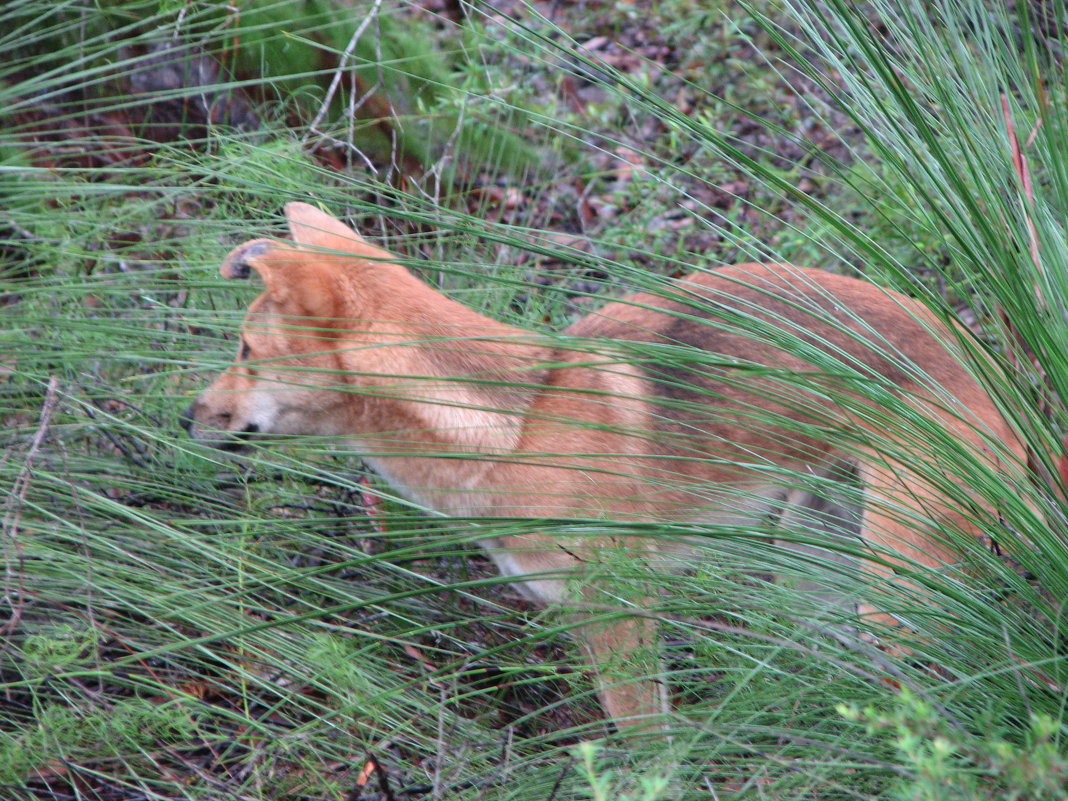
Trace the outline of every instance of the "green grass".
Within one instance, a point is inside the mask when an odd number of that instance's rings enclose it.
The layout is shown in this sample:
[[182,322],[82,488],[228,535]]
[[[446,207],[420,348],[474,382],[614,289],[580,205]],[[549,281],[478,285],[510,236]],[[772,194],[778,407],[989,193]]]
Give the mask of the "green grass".
[[[562,31],[532,13],[513,23],[474,12],[462,27],[383,2],[377,31],[425,29],[415,52],[439,82],[430,99],[407,87],[428,70],[400,68],[401,122],[422,140],[413,166],[400,145],[360,144],[361,123],[332,110],[329,148],[308,131],[346,44],[371,4],[335,23],[332,4],[268,37],[272,50],[249,32],[238,52],[227,13],[180,4],[110,3],[107,11],[27,0],[0,11],[9,62],[0,71],[0,459],[4,568],[0,583],[0,795],[6,798],[355,799],[388,798],[375,776],[358,791],[359,770],[373,757],[393,797],[491,799],[1056,799],[1066,777],[1064,598],[1068,593],[1063,505],[1051,488],[1066,420],[1065,114],[1062,4],[872,4],[862,13],[840,3],[750,9],[675,1],[650,9],[667,48],[688,55],[672,66],[617,57],[621,72],[572,44],[570,34],[628,38],[634,20],[600,6]],[[1017,567],[975,543],[958,542],[965,571],[917,577],[932,605],[900,588],[867,588],[921,634],[914,660],[893,660],[812,632],[810,618],[850,619],[847,610],[825,610],[797,589],[804,579],[856,593],[858,577],[823,557],[804,561],[770,545],[771,528],[692,527],[709,556],[684,575],[648,576],[626,559],[604,564],[615,590],[641,582],[664,589],[656,606],[676,703],[672,739],[618,740],[602,722],[589,672],[565,634],[567,618],[522,604],[472,544],[477,534],[520,529],[524,521],[454,521],[420,510],[371,477],[380,507],[368,509],[360,460],[336,444],[310,440],[232,460],[186,439],[177,414],[236,350],[235,333],[255,288],[218,277],[221,256],[245,238],[282,233],[280,205],[291,198],[319,202],[416,266],[420,275],[485,313],[540,332],[556,331],[609,296],[662,286],[662,276],[746,259],[775,257],[856,274],[914,295],[971,325],[963,345],[994,360],[1002,372],[980,370],[1034,451],[1038,481],[992,476],[877,386],[850,386],[888,405],[879,424],[912,433],[932,477],[962,475],[1001,516],[979,515],[988,533],[1026,538]],[[145,98],[129,88],[161,34],[220,59],[215,83]],[[257,131],[196,118],[198,96],[244,86]],[[593,92],[578,110],[552,91],[567,73]],[[635,357],[693,366],[701,354],[636,348]],[[557,521],[561,537],[598,535],[609,522]],[[743,318],[731,322],[796,350],[798,339]],[[1026,155],[1030,197],[1012,160],[1012,131]],[[612,525],[656,538],[681,534],[665,527]],[[178,135],[158,135],[165,114],[181,111]],[[824,544],[816,525],[790,534]],[[621,171],[620,146],[637,167]]]

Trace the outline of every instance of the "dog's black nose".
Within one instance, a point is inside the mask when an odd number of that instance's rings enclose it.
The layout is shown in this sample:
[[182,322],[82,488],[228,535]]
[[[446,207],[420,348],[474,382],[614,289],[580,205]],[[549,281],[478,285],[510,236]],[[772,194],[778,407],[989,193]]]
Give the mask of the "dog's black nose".
[[187,433],[191,433],[195,420],[195,409],[196,403],[194,402],[187,407],[180,415],[179,420],[181,426]]

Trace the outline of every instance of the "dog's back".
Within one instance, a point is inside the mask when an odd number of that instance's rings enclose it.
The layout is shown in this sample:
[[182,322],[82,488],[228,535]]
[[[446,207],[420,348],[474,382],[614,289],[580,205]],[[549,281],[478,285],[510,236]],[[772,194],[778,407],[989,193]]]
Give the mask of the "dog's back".
[[[703,507],[724,499],[724,487],[743,487],[745,493],[758,493],[790,470],[828,471],[845,459],[863,459],[877,449],[897,462],[910,453],[920,460],[922,443],[888,429],[892,422],[879,403],[890,393],[945,425],[948,434],[969,442],[986,459],[996,459],[985,441],[1004,443],[1008,453],[1022,454],[1014,435],[958,354],[953,334],[916,301],[850,278],[793,266],[748,264],[687,276],[654,293],[640,293],[609,304],[567,328],[563,347],[552,354],[542,390],[532,400],[516,455],[556,453],[556,467],[567,465],[571,475],[561,476],[540,513],[588,513],[606,509],[647,519],[699,517]],[[582,489],[595,473],[599,490]]]

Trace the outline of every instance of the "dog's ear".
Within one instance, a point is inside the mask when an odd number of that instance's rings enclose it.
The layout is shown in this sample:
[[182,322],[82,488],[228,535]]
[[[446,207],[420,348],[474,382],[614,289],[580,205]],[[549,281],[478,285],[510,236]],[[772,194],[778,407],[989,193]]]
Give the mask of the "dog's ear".
[[220,267],[221,275],[231,279],[248,279],[254,271],[262,278],[271,306],[278,312],[294,316],[330,319],[336,318],[336,268],[320,259],[310,257],[306,252],[286,243],[265,239],[256,239],[239,246],[230,252]]
[[[298,244],[317,251],[323,251],[324,257],[330,252],[362,254],[366,250],[377,250],[345,224],[309,204],[301,202],[290,202],[285,205],[285,213],[293,240]],[[285,261],[285,244],[266,239],[256,239],[237,247],[228,256],[221,266],[221,272],[224,277],[238,279],[248,278],[253,270],[259,273],[266,283],[270,286],[269,274],[272,270],[272,262]],[[280,251],[273,258],[270,254],[272,250]]]
[[342,252],[352,252],[353,244],[367,245],[366,241],[347,225],[312,205],[302,202],[288,202],[283,209],[293,238],[299,244],[319,249],[338,250]]
[[276,310],[292,315],[327,319],[338,317],[338,287],[344,276],[354,277],[364,275],[371,281],[379,282],[384,274],[400,277],[408,274],[406,269],[396,263],[396,257],[364,240],[345,224],[307,203],[292,202],[285,205],[285,212],[294,243],[265,239],[252,240],[232,250],[219,270],[225,278],[245,279],[254,271],[263,279],[268,297]]
[[220,266],[220,272],[223,277],[230,279],[249,279],[252,269],[259,273],[266,283],[268,279],[268,255],[278,244],[268,239],[256,239],[234,248],[228,255]]
[[321,252],[325,257],[334,254],[341,256],[355,257],[368,262],[388,262],[396,259],[393,255],[366,241],[351,228],[332,216],[307,203],[299,202],[290,202],[285,205],[285,214],[294,241],[303,246]]

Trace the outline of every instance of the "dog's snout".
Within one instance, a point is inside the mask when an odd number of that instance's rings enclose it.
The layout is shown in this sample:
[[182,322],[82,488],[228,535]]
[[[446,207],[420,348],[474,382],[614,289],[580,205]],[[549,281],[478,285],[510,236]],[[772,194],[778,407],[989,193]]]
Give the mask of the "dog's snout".
[[247,450],[249,441],[255,434],[259,433],[260,429],[258,425],[254,423],[249,423],[243,428],[230,434],[226,439],[218,442],[216,446],[223,450],[236,453],[240,453]]
[[186,432],[191,434],[195,419],[196,402],[189,405],[179,416],[179,421],[181,426]]

